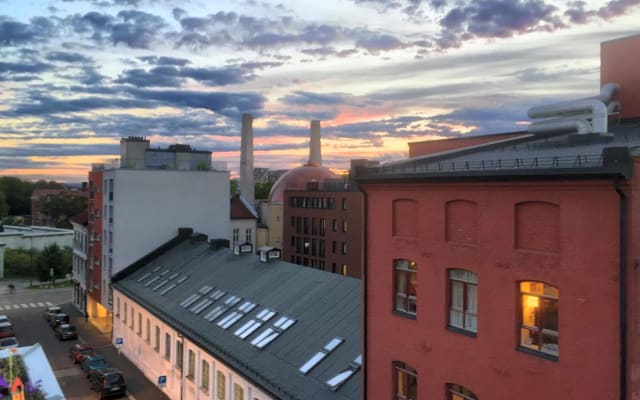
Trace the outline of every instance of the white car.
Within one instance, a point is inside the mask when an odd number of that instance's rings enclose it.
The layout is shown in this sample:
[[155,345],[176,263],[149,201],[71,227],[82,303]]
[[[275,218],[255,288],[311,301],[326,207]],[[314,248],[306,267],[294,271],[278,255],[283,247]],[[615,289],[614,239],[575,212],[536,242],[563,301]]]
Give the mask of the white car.
[[4,315],[0,315],[0,323],[2,323],[6,322],[11,323],[10,318],[9,320],[8,316]]

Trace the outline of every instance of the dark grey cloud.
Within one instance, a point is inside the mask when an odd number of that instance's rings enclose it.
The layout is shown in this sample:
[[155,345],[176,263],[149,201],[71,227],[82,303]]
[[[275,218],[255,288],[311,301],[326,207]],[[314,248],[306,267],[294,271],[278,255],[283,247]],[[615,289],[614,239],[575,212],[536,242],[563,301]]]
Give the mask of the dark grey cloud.
[[345,58],[359,53],[359,50],[355,48],[340,50],[330,46],[322,47],[302,49],[301,53],[311,56],[317,57],[323,59],[330,56],[334,56],[338,58]]
[[79,53],[65,52],[58,51],[56,52],[49,52],[45,58],[50,61],[56,61],[68,63],[88,63],[92,62],[92,59]]
[[119,153],[119,145],[115,144],[79,145],[67,144],[63,146],[58,145],[34,144],[30,144],[27,146],[21,146],[9,148],[0,148],[0,158],[12,156],[17,157],[28,157],[41,156],[45,157],[68,156],[72,156],[80,154],[87,155],[98,155],[113,154],[115,155]]
[[47,71],[52,69],[52,65],[40,62],[32,63],[20,63],[4,62],[0,62],[0,74],[16,74],[35,73],[39,73]]
[[4,16],[0,16],[0,46],[14,46],[36,42],[46,41],[50,37],[55,34],[53,23],[47,19],[42,17],[32,18],[29,23],[24,23],[12,20]]
[[148,64],[155,65],[167,65],[184,66],[192,62],[187,59],[171,57],[163,56],[144,56],[142,57],[138,57],[138,59]]
[[123,21],[116,23],[112,26],[111,33],[111,39],[114,45],[123,43],[133,48],[149,48],[152,42],[156,39],[159,34],[167,25],[163,18],[144,12],[136,10],[123,10],[118,13],[118,18]]
[[385,34],[377,34],[373,35],[369,35],[356,41],[356,47],[363,48],[372,53],[376,54],[382,51],[388,51],[405,47],[403,42],[397,38],[391,35]]
[[177,67],[172,65],[165,65],[152,68],[150,70],[136,69],[124,71],[120,78],[115,81],[118,83],[124,83],[133,85],[139,87],[151,87],[155,86],[166,87],[177,87],[182,85],[186,78],[190,78],[205,84],[215,86],[221,86],[246,82],[250,80],[254,77],[250,69],[238,67],[208,68]]
[[337,93],[321,94],[302,91],[294,91],[294,92],[278,99],[285,104],[306,106],[309,105],[331,105],[344,104],[352,96],[346,93]]

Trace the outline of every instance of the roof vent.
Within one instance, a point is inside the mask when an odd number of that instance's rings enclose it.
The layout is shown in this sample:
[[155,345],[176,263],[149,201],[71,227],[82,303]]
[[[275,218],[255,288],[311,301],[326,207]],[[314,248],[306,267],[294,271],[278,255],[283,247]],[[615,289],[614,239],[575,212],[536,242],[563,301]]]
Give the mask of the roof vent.
[[260,261],[266,263],[271,261],[280,259],[281,255],[281,250],[270,246],[264,246],[259,249],[259,253]]
[[243,254],[252,253],[253,249],[253,247],[252,243],[248,242],[234,242],[233,247],[233,251],[234,255],[238,255]]

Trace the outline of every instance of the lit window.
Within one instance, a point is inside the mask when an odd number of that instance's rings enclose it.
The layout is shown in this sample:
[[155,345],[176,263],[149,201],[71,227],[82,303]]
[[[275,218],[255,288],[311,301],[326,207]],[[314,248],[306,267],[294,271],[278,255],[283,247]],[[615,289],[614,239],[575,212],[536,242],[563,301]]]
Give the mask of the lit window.
[[416,303],[417,275],[415,262],[407,260],[394,260],[394,278],[395,300],[394,310],[401,312],[416,315],[417,307]]
[[193,380],[195,376],[195,354],[193,350],[189,350],[188,355],[188,363],[187,378]]
[[446,396],[447,394],[446,400],[478,400],[478,397],[472,392],[464,387],[460,385],[450,383],[446,385]]
[[234,384],[234,400],[244,400],[244,390],[239,384],[235,383]]
[[342,232],[347,232],[348,230],[348,224],[347,220],[342,220]]
[[417,374],[416,370],[401,362],[393,362],[393,391],[395,400],[418,400],[417,392],[418,393],[417,387],[418,385],[417,378]]
[[341,272],[343,276],[347,276],[348,274],[348,265],[346,264],[342,264],[341,268]]
[[520,317],[520,345],[526,348],[531,349],[555,356],[559,356],[559,308],[558,304],[559,294],[559,289],[553,286],[540,282],[520,282],[521,313]]
[[450,300],[449,325],[461,329],[472,332],[477,332],[477,313],[478,309],[477,298],[478,280],[477,275],[469,271],[458,269],[451,269],[449,272],[449,284]]

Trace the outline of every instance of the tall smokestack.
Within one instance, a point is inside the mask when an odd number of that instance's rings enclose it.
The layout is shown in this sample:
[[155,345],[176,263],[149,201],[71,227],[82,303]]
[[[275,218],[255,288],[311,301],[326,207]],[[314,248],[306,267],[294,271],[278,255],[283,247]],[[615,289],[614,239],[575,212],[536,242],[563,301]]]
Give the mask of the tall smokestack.
[[321,145],[320,120],[312,120],[310,126],[310,139],[309,158],[308,165],[315,166],[322,166]]
[[255,202],[255,190],[253,172],[254,167],[253,156],[253,131],[252,124],[253,118],[251,114],[242,114],[241,156],[240,163],[240,178],[239,185],[240,193],[252,206]]

